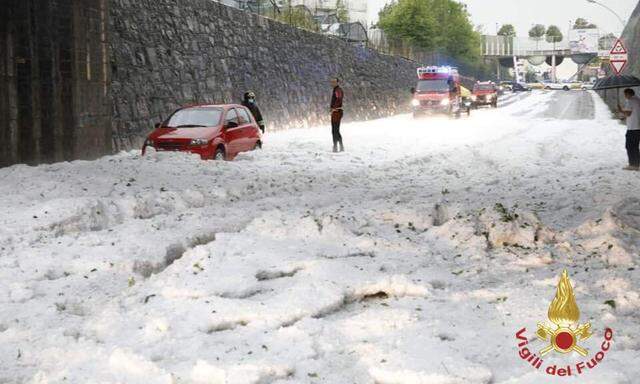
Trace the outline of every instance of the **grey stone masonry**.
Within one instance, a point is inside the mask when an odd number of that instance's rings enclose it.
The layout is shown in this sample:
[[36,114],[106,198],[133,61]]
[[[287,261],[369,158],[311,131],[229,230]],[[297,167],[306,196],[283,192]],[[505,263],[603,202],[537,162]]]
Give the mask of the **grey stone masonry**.
[[245,12],[208,0],[110,0],[110,63],[113,141],[114,149],[137,148],[155,123],[165,118],[177,107],[197,103],[224,103],[239,102],[246,89],[254,91],[267,122],[268,130],[299,128],[329,122],[330,78],[336,76],[342,77],[345,94],[345,120],[372,119],[408,110],[410,96],[409,89],[415,82],[416,63],[402,58],[383,55],[366,48],[352,45],[337,39],[291,27],[278,22]]

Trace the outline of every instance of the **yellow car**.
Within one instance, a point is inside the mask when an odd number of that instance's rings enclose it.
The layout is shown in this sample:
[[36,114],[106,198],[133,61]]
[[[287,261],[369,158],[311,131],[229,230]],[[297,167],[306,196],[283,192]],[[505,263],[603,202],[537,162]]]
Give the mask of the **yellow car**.
[[465,87],[463,86],[461,86],[461,97],[464,98],[471,98],[471,91]]

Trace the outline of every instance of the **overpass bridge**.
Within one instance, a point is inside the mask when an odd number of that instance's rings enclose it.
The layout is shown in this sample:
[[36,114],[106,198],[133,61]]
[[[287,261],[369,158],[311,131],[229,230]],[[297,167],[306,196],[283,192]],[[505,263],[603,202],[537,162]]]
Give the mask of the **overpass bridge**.
[[544,40],[536,40],[526,37],[513,37],[489,35],[483,35],[481,50],[483,56],[489,58],[497,58],[499,62],[497,70],[500,71],[500,66],[514,68],[520,59],[525,59],[532,65],[537,66],[546,63],[552,67],[552,75],[555,82],[555,68],[567,58],[572,60],[580,67],[584,67],[596,57],[608,58],[609,52],[598,50],[600,35],[598,29],[591,30],[576,30],[567,38],[560,42],[550,43]]

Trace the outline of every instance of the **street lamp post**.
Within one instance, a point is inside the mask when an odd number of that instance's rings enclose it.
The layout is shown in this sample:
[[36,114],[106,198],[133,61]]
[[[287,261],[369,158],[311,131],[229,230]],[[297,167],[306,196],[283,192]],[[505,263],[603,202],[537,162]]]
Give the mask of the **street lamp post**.
[[595,4],[600,6],[606,9],[614,15],[615,15],[622,25],[623,31],[626,26],[626,25],[623,19],[612,9],[606,5],[599,2],[595,0],[586,0],[587,2]]

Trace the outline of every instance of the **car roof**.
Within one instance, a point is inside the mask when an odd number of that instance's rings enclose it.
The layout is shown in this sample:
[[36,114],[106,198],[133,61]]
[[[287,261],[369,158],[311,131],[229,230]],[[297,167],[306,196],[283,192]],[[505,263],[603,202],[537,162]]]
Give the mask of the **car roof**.
[[202,107],[215,107],[224,109],[237,108],[245,108],[245,107],[239,104],[195,104],[191,105],[186,105],[180,108],[181,109],[195,108]]

